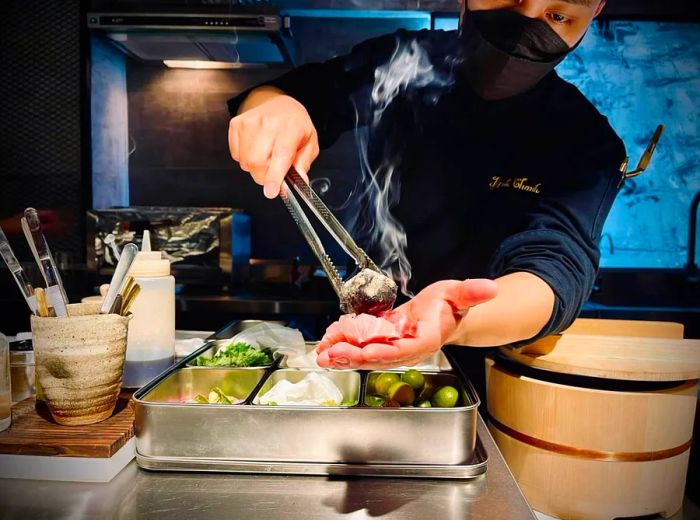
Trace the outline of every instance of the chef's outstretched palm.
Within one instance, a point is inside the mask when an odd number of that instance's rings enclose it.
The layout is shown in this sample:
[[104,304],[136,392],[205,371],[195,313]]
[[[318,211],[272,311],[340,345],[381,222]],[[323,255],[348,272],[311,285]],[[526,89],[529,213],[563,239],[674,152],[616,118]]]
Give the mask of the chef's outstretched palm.
[[372,343],[363,347],[359,347],[346,342],[332,343],[322,340],[318,348],[318,365],[327,368],[356,368],[376,370],[416,364],[440,349],[443,345],[451,340],[463,318],[471,307],[492,299],[498,293],[495,281],[483,279],[472,279],[463,281],[451,280],[439,281],[427,287],[408,302],[394,310],[405,315],[408,319],[417,322],[417,330],[415,337],[393,340],[388,343]]

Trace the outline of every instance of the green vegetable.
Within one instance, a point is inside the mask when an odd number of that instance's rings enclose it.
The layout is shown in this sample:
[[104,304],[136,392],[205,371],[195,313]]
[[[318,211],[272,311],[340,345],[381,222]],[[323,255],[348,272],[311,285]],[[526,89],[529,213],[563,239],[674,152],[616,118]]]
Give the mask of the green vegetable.
[[273,361],[271,352],[265,349],[261,350],[253,347],[246,343],[238,342],[227,346],[221,349],[211,358],[200,357],[195,360],[197,366],[220,367],[241,367],[264,366],[270,365]]
[[201,394],[197,394],[194,398],[192,402],[196,403],[207,404],[236,404],[236,398],[227,395],[218,387],[213,387],[209,392],[207,397]]

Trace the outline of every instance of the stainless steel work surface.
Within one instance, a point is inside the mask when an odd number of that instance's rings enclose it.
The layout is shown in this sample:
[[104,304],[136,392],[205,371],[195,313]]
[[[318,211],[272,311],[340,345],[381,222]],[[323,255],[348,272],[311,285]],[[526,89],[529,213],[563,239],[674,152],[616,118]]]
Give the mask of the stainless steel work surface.
[[133,461],[109,484],[96,484],[0,479],[0,517],[4,520],[43,518],[55,520],[70,519],[138,519],[159,520],[256,519],[315,520],[376,518],[406,520],[535,519],[482,420],[478,419],[478,434],[489,457],[487,474],[469,481],[455,480],[364,478],[193,473],[163,473],[140,470]]

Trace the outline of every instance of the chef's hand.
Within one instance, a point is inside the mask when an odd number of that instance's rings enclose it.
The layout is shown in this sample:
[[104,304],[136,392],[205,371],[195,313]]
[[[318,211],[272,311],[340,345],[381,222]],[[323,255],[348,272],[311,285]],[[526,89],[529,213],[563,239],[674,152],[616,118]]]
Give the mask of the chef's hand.
[[471,307],[490,300],[496,296],[497,286],[494,281],[485,279],[472,279],[463,281],[449,280],[437,282],[427,287],[408,302],[394,310],[405,314],[408,319],[417,322],[417,337],[394,340],[390,344],[380,343],[366,345],[362,348],[344,342],[333,344],[326,343],[322,340],[317,350],[319,366],[327,368],[357,368],[375,370],[416,364],[440,349],[443,345],[455,341],[453,337],[461,321]]
[[230,152],[233,159],[238,162],[243,170],[251,174],[257,184],[264,186],[264,195],[272,199],[279,194],[283,179],[292,165],[308,181],[307,174],[312,163],[318,155],[319,149],[317,132],[307,111],[299,102],[277,89],[269,87],[262,87],[252,91],[239,110],[239,114],[230,121],[228,137]]

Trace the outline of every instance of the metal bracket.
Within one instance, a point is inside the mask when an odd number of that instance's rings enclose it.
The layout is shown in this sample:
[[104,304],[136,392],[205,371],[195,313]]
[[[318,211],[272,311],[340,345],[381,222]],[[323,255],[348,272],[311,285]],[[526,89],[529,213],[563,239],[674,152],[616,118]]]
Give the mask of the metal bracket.
[[620,188],[624,180],[636,177],[640,175],[648,168],[659,141],[665,129],[665,125],[661,124],[657,126],[657,127],[645,151],[642,155],[634,171],[628,172],[629,160],[627,156],[620,167],[621,177],[617,187]]

